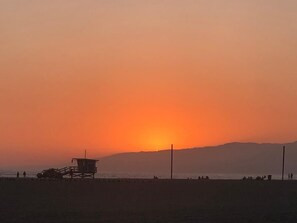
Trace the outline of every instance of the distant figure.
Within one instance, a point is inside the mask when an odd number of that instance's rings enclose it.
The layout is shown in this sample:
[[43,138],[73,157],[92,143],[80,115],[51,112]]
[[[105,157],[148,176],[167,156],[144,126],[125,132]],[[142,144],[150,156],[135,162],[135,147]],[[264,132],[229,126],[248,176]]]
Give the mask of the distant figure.
[[272,175],[268,175],[268,181],[271,181],[272,179]]
[[258,176],[254,179],[258,180],[262,180],[263,179],[259,176]]
[[17,172],[17,178],[19,178],[19,172]]
[[73,177],[73,169],[71,167],[70,172],[71,180]]
[[23,175],[24,179],[26,176],[26,172],[24,170]]
[[291,173],[291,180],[293,180],[293,173]]

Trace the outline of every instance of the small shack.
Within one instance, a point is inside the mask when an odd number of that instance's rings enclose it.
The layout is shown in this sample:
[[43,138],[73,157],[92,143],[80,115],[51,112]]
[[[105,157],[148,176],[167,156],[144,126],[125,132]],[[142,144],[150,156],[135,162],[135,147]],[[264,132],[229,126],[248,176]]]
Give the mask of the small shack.
[[44,170],[40,173],[36,174],[38,178],[51,178],[60,179],[64,177],[77,178],[92,178],[94,179],[96,172],[97,174],[97,169],[96,165],[99,160],[83,158],[74,158],[73,157],[72,162],[76,162],[78,164],[75,166],[67,166],[63,168],[57,169],[52,168],[45,170]]
[[[93,159],[81,158],[74,158],[73,157],[72,162],[76,161],[77,165],[78,166],[73,166],[72,173],[71,177],[76,177],[85,178],[90,177],[94,178],[94,176],[97,172],[96,162],[97,164],[98,160]],[[71,175],[71,172],[70,173]]]

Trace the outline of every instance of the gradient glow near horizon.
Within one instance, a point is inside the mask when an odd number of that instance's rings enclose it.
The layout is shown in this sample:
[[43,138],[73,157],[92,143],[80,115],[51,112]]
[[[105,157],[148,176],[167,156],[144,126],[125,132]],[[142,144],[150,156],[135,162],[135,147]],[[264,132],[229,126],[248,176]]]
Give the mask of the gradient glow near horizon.
[[82,155],[87,148],[89,156],[96,157],[117,152],[156,150],[168,148],[172,142],[178,148],[220,144],[233,141],[276,142],[295,141],[297,137],[297,0],[225,0],[153,0],[57,1],[25,1],[1,0],[0,5],[0,134],[1,167],[10,165],[12,161],[28,165],[55,162]]

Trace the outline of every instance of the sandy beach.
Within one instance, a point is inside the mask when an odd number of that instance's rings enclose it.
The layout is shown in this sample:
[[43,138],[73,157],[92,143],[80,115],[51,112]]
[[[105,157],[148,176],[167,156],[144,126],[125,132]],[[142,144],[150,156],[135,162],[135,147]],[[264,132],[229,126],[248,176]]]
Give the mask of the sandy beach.
[[16,179],[0,179],[0,222],[122,222],[242,222],[297,222],[297,181],[251,181],[229,180],[151,180],[112,179],[80,180],[54,180]]

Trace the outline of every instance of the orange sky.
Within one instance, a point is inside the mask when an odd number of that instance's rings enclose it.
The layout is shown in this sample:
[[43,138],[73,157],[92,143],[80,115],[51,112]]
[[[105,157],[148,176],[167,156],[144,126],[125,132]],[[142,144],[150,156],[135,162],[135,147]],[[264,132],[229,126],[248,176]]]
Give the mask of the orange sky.
[[297,140],[297,2],[293,0],[280,1],[276,0],[182,0],[113,0],[91,1],[63,0],[25,1],[5,0],[0,3],[0,167],[9,166],[12,160],[25,165],[58,162],[83,154],[85,147],[92,158],[117,152],[164,149],[172,143],[179,148],[218,144],[232,141],[283,142]]

